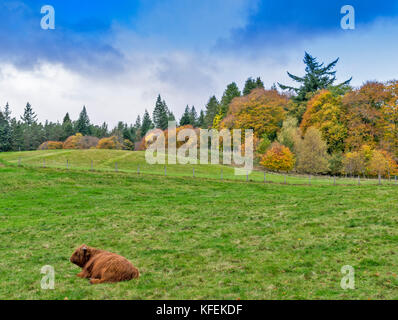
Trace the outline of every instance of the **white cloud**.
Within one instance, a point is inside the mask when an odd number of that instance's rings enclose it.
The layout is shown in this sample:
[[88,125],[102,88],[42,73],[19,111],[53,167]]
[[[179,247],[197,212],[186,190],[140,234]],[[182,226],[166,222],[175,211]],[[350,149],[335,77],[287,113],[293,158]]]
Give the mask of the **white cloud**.
[[85,104],[92,122],[100,124],[105,121],[114,126],[119,121],[134,122],[136,117],[147,109],[152,112],[156,97],[159,92],[179,118],[187,104],[203,108],[209,97],[214,94],[219,98],[228,83],[236,81],[242,89],[245,80],[250,76],[261,76],[268,88],[274,82],[291,83],[286,74],[287,70],[299,75],[303,74],[304,68],[302,61],[305,50],[328,62],[340,55],[341,61],[337,67],[339,79],[344,80],[352,75],[357,86],[367,79],[388,80],[395,76],[398,65],[395,55],[397,51],[397,43],[393,38],[398,30],[397,23],[381,21],[371,26],[357,29],[351,33],[342,33],[333,37],[326,35],[281,51],[276,48],[270,52],[265,49],[236,53],[232,52],[195,50],[192,48],[184,50],[153,50],[151,39],[143,39],[130,33],[121,31],[115,41],[125,57],[124,66],[119,72],[107,73],[72,71],[62,65],[43,62],[32,70],[20,70],[8,64],[0,64],[0,105],[4,106],[8,100],[15,116],[22,114],[26,101],[30,102],[41,120],[61,121],[67,111],[75,120]]

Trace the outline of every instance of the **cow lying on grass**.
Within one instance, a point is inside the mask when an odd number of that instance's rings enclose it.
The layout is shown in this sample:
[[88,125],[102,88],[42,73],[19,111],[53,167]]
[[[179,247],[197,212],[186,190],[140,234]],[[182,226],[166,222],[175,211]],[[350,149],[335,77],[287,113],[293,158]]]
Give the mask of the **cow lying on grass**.
[[139,271],[125,258],[114,253],[89,247],[85,245],[81,245],[74,253],[69,260],[83,269],[77,276],[90,279],[90,284],[97,284],[107,282],[114,282],[127,281],[139,277]]

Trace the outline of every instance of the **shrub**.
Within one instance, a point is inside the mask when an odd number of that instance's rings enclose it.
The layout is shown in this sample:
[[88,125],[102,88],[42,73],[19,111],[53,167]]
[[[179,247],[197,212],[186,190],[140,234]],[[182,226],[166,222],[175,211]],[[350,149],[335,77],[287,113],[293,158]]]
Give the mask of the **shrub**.
[[381,176],[389,176],[398,174],[398,166],[389,153],[383,150],[375,150],[373,153],[372,157],[370,160],[368,170],[372,175],[376,176],[380,175]]
[[88,136],[83,136],[82,134],[78,133],[77,134],[66,139],[63,146],[64,149],[88,149],[95,148],[100,140],[96,137]]
[[110,136],[112,137],[104,138],[100,139],[97,145],[97,149],[110,149],[119,150],[123,149],[123,145],[124,144],[120,143],[119,138],[115,136]]
[[295,159],[294,155],[290,150],[290,149],[276,142],[275,142],[262,158],[260,164],[264,167],[269,170],[278,172],[283,171],[287,172],[293,169],[295,164]]
[[325,173],[329,171],[328,164],[328,160],[327,147],[326,143],[322,138],[321,132],[317,129],[311,126],[307,131],[303,139],[298,140],[295,146],[295,149],[297,157],[297,166],[296,168],[298,172],[316,174]]
[[82,134],[78,133],[77,134],[72,136],[68,137],[64,143],[63,148],[66,149],[76,149],[79,147],[77,147],[79,142],[83,136]]
[[38,147],[38,150],[50,150],[63,149],[63,142],[55,141],[47,141],[43,143]]

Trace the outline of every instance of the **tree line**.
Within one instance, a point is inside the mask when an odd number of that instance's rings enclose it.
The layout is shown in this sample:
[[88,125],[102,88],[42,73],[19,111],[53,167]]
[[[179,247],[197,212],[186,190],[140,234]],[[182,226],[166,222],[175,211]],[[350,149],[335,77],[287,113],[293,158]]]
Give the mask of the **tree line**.
[[110,141],[119,141],[116,145],[146,145],[141,143],[147,132],[155,127],[166,131],[169,121],[176,121],[180,127],[191,126],[195,128],[235,129],[253,129],[255,137],[255,146],[258,164],[269,170],[278,171],[292,171],[319,174],[327,173],[340,174],[368,174],[376,172],[383,174],[394,172],[398,158],[398,81],[378,82],[366,82],[359,88],[352,88],[350,79],[336,84],[336,68],[339,58],[327,64],[321,62],[307,52],[304,57],[305,73],[301,78],[288,72],[288,76],[299,86],[289,86],[279,83],[266,90],[260,77],[247,79],[242,92],[234,81],[228,85],[219,100],[214,94],[209,98],[205,107],[198,112],[195,107],[187,105],[182,116],[178,121],[164,99],[158,94],[152,114],[146,110],[132,125],[121,121],[111,130],[105,122],[101,125],[91,124],[85,106],[76,121],[72,121],[68,112],[61,123],[47,122],[39,123],[31,105],[27,103],[23,115],[19,120],[12,118],[9,104],[0,110],[0,151],[34,150],[47,141],[65,141],[76,134],[95,137],[99,139],[113,137],[100,145],[105,146],[113,145]]

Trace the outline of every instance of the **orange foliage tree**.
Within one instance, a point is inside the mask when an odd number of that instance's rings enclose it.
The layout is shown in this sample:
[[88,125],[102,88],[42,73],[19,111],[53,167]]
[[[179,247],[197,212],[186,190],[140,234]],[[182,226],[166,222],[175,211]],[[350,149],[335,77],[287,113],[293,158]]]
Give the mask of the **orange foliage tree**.
[[235,98],[231,102],[227,116],[220,124],[220,128],[237,129],[253,129],[254,133],[258,138],[266,134],[271,138],[275,138],[277,133],[280,129],[283,121],[285,118],[288,102],[288,98],[284,95],[282,95],[275,90],[265,90],[261,88],[256,88],[249,95]]
[[109,137],[100,139],[97,145],[97,149],[114,149],[119,150],[123,149],[123,145],[116,136],[113,136]]
[[64,149],[86,149],[95,148],[100,140],[96,137],[88,136],[83,136],[82,134],[78,133],[76,135],[68,137],[64,143],[63,146]]
[[383,128],[385,122],[383,118],[383,108],[391,98],[391,93],[389,92],[384,84],[376,82],[368,82],[359,89],[350,92],[345,95],[342,100],[343,105],[346,111],[346,118],[348,131],[346,140],[345,141],[346,150],[359,150],[362,145],[366,144],[374,148],[378,147],[379,142],[382,141],[383,135]]
[[63,149],[63,142],[55,141],[47,141],[43,143],[38,147],[38,150],[50,150]]
[[293,169],[295,164],[295,159],[294,155],[290,150],[290,149],[276,142],[275,142],[262,158],[260,164],[268,170],[272,171],[281,172],[279,171],[287,172]]

